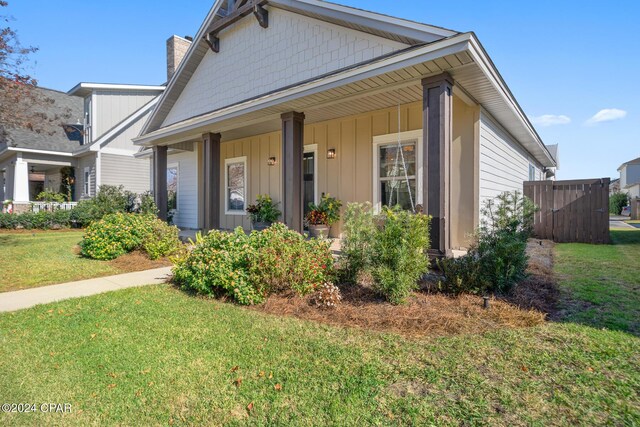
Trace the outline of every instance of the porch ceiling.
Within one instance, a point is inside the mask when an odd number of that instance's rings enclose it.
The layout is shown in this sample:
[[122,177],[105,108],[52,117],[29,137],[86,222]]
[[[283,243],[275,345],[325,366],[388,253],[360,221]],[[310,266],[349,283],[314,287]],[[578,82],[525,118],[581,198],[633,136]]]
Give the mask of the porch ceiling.
[[[178,142],[200,140],[203,132],[220,132],[224,141],[279,130],[281,126],[280,114],[290,111],[305,112],[307,124],[423,100],[421,79],[447,71],[454,78],[457,91],[464,93],[466,99],[479,104],[502,124],[505,129],[545,166],[555,166],[553,159],[515,100],[486,54],[473,35],[465,34],[460,43],[450,39],[451,43],[435,52],[427,51],[416,58],[411,56],[413,49],[398,57],[387,58],[359,69],[346,71],[338,75],[328,76],[319,81],[307,82],[296,87],[287,89],[292,94],[282,92],[270,94],[178,123],[148,134],[137,140],[142,145],[166,145]],[[324,89],[312,91],[305,88],[313,85]]]

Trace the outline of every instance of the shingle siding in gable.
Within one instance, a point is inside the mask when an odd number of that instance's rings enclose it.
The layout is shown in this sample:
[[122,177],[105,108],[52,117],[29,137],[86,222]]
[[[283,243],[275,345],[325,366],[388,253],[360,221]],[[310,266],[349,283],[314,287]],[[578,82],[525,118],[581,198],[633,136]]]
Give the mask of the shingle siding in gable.
[[278,9],[270,8],[269,28],[263,30],[252,16],[245,18],[220,35],[220,53],[207,52],[202,61],[164,122],[163,127],[250,98],[380,56],[407,47],[403,44]]

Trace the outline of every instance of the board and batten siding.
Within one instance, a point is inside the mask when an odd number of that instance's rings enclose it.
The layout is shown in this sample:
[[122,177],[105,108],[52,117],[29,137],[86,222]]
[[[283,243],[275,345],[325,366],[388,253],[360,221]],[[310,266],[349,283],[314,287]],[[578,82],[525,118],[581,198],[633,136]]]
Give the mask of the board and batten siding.
[[243,19],[220,33],[220,53],[208,51],[191,77],[162,125],[165,126],[306,80],[405,48],[404,44],[276,8],[269,8],[269,28],[263,29],[255,19]]
[[186,151],[178,153],[173,153],[168,156],[167,165],[169,167],[178,166],[178,190],[177,210],[173,218],[173,223],[181,228],[190,229],[198,229],[198,212],[199,208],[198,191],[198,154],[196,148],[192,151]]
[[479,167],[480,203],[482,208],[485,201],[492,199],[504,192],[519,190],[522,194],[524,182],[529,180],[529,164],[533,165],[536,169],[536,179],[542,179],[542,169],[539,163],[534,160],[515,139],[508,134],[495,120],[483,110],[480,116],[480,162]]
[[155,98],[160,92],[156,93],[145,91],[121,91],[117,92],[111,91],[95,91],[95,99],[94,114],[96,138],[97,139]]
[[127,190],[138,194],[146,192],[150,190],[150,160],[147,158],[136,158],[132,156],[127,156],[103,153],[101,155],[101,185],[123,186]]

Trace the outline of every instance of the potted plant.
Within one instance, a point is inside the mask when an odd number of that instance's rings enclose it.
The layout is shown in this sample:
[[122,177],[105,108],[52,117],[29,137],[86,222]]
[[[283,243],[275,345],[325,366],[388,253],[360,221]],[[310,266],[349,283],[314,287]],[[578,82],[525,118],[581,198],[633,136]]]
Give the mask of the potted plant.
[[317,205],[312,203],[309,205],[310,210],[305,219],[307,223],[310,236],[316,238],[324,238],[328,237],[331,226],[340,219],[340,209],[342,205],[342,202],[327,194],[322,197],[321,202]]
[[253,230],[261,231],[271,226],[275,222],[276,222],[281,215],[281,211],[277,209],[278,203],[274,203],[272,199],[269,195],[258,195],[257,199],[255,204],[249,205],[246,209],[247,213],[250,213]]

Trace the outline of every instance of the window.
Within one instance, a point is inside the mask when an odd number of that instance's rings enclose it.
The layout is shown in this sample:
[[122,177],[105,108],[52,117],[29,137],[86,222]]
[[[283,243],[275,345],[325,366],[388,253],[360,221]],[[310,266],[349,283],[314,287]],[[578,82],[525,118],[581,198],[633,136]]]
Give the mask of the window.
[[529,165],[529,181],[535,181],[536,179],[536,169],[534,165],[530,164]]
[[90,95],[89,97],[85,98],[84,107],[84,116],[85,114],[84,127],[85,134],[84,140],[84,144],[92,142],[92,134],[91,136],[92,130],[92,99]]
[[167,168],[167,197],[168,207],[167,207],[169,211],[178,209],[178,197],[177,199],[178,191],[178,165],[172,165]]
[[91,196],[90,191],[90,168],[85,166],[84,171],[84,181],[83,179],[84,190],[83,192],[85,196]]
[[225,185],[226,189],[225,200],[225,208],[226,214],[235,215],[244,215],[246,206],[246,184],[247,180],[246,169],[246,157],[239,157],[241,158],[225,159]]
[[373,167],[374,175],[374,201],[377,211],[383,206],[401,206],[404,210],[414,211],[417,205],[422,203],[421,191],[422,161],[421,155],[422,145],[422,130],[396,134],[386,135],[374,138],[374,163]]

